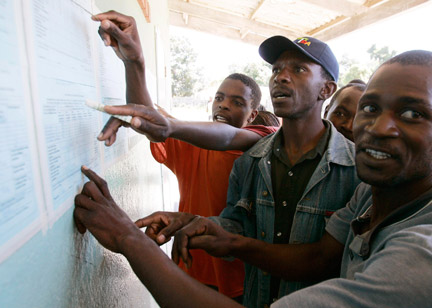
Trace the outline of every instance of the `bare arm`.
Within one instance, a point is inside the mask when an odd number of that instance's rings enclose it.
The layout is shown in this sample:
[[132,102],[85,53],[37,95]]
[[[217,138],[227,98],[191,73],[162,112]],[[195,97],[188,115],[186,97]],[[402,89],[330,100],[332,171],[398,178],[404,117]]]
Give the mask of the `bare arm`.
[[240,307],[240,305],[223,295],[203,285],[186,274],[175,265],[159,248],[154,242],[138,229],[125,213],[119,208],[110,195],[106,182],[95,173],[87,168],[82,168],[83,172],[91,181],[84,185],[82,193],[75,196],[75,203],[74,218],[79,232],[83,233],[88,229],[102,245],[111,251],[121,253],[126,257],[137,276],[152,294],[161,307]]
[[231,247],[231,255],[272,274],[281,277],[286,280],[297,281],[305,281],[326,279],[337,276],[339,272],[344,246],[326,232],[319,242],[307,244],[270,244],[256,239],[235,235],[236,239]]
[[186,264],[191,265],[188,249],[202,249],[213,256],[217,257],[230,256],[237,257],[243,261],[284,279],[294,281],[303,281],[330,278],[338,274],[344,246],[327,233],[322,238],[319,242],[308,244],[271,244],[255,239],[227,232],[220,226],[206,218],[199,218],[194,220],[176,233],[172,254],[173,261],[178,262],[181,257]]
[[152,107],[154,107],[146,86],[145,71],[145,64],[141,45],[136,23],[133,17],[127,16],[114,11],[99,14],[92,16],[93,20],[101,22],[99,30],[99,34],[106,46],[111,46],[116,54],[123,62],[125,66],[126,80],[126,99],[128,103],[141,104]]
[[[100,21],[99,35],[104,42],[106,46],[111,46],[116,54],[123,62],[125,67],[126,83],[126,99],[127,103],[141,104],[146,106],[153,107],[153,102],[152,102],[146,86],[145,71],[145,64],[140,41],[135,20],[132,17],[124,15],[114,11],[98,14],[92,17],[93,20]],[[110,118],[103,130],[103,132],[97,139],[104,141],[107,146],[111,145],[115,142],[117,130],[123,125],[128,125],[115,118]]]
[[205,149],[216,150],[237,150],[246,151],[262,138],[260,135],[250,130],[237,128],[227,124],[215,122],[190,122],[173,119],[170,121],[175,128],[175,129],[170,137],[184,141]]
[[[112,114],[128,115],[133,117],[131,124],[133,129],[139,133],[146,135],[151,141],[158,142],[164,141],[169,137],[181,140],[202,148],[213,150],[240,150],[245,151],[262,138],[259,134],[249,130],[237,128],[227,124],[214,122],[193,122],[183,121],[170,117],[165,117],[151,107],[130,104],[126,106],[105,106],[105,111]],[[106,132],[104,127],[103,134]]]
[[240,305],[229,298],[207,287],[186,274],[167,257],[154,242],[153,242],[142,233],[138,236],[130,236],[122,243],[122,254],[126,257],[135,273],[141,281],[151,293],[161,307],[242,307]]

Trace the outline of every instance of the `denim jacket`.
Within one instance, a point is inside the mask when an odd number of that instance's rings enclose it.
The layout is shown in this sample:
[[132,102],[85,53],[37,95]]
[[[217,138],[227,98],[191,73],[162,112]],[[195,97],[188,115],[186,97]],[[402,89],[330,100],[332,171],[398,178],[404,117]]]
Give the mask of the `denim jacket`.
[[[261,240],[273,244],[274,222],[274,202],[271,178],[271,158],[273,145],[276,134],[282,134],[282,128],[276,133],[263,138],[253,147],[236,160],[230,175],[227,199],[227,206],[218,217],[210,218],[228,231]],[[356,187],[360,182],[356,174],[354,158],[355,153],[353,143],[345,138],[330,123],[331,127],[330,137],[327,149],[312,176],[297,206],[291,231],[290,243],[308,243],[318,241],[324,233],[326,223],[330,216],[349,201]],[[270,283],[271,276],[266,272],[245,263],[244,305],[248,307],[265,307],[269,305]],[[281,280],[279,296],[280,297],[317,282],[303,283]]]

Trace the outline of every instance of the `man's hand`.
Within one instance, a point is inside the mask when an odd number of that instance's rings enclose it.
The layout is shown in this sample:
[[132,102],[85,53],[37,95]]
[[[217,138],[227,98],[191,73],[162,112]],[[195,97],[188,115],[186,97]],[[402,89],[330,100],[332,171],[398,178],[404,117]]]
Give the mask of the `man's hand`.
[[119,128],[123,126],[127,127],[131,127],[130,126],[129,124],[114,117],[110,117],[110,118],[106,123],[101,132],[97,138],[99,141],[103,141],[105,142],[105,146],[110,146],[115,143],[116,139],[116,135]]
[[214,257],[222,257],[230,255],[231,247],[236,237],[236,235],[226,231],[220,226],[208,219],[203,217],[196,217],[187,225],[175,233],[175,237],[172,249],[172,260],[178,264],[180,259],[180,257],[189,268],[192,264],[192,259],[188,249],[202,249]]
[[175,117],[174,117],[165,110],[164,108],[157,104],[155,104],[155,108],[156,107],[158,112],[162,115],[167,118],[170,118],[175,119]]
[[119,58],[125,62],[142,62],[144,61],[139,37],[137,29],[136,23],[133,17],[127,16],[114,11],[110,11],[108,12],[99,14],[92,16],[93,20],[101,22],[99,29],[99,34],[106,46],[111,46]]
[[106,182],[91,170],[83,166],[80,170],[91,180],[84,185],[82,192],[75,197],[75,202],[74,219],[79,232],[83,234],[87,228],[104,247],[114,252],[122,252],[122,241],[128,237],[141,232],[130,219],[124,211],[119,208],[111,196]]
[[[133,17],[127,16],[114,11],[99,14],[92,16],[93,20],[101,22],[99,29],[99,34],[106,46],[111,46],[117,55],[125,63],[126,83],[126,103],[139,104],[152,107],[153,103],[146,87],[145,72],[145,65],[140,40],[137,29],[136,23]],[[126,123],[111,117],[105,126],[102,132],[97,139],[105,141],[105,146],[110,146],[116,141],[116,133],[121,126],[130,126]]]
[[[126,257],[135,273],[151,293],[161,307],[209,307],[240,307],[240,305],[223,295],[201,284],[182,271],[146,236],[136,226],[116,204],[110,194],[106,182],[95,173],[87,168],[82,166],[82,172],[91,180],[84,185],[83,192],[75,197],[75,203],[74,218],[79,232],[84,233],[88,229],[104,247],[112,251],[121,253]],[[172,213],[176,214],[184,214],[186,213]],[[186,214],[191,216],[196,217],[191,214]]]
[[161,245],[169,241],[176,231],[186,225],[198,216],[189,213],[173,212],[156,212],[146,217],[135,221],[136,226],[140,228],[147,227],[146,232],[145,230],[146,235],[153,239],[157,244]]
[[[133,117],[130,125],[127,123],[118,120],[120,126],[132,127],[137,132],[146,136],[151,142],[163,142],[170,136],[171,130],[170,121],[156,110],[152,107],[142,106],[144,105],[127,104],[129,105],[117,106],[105,106],[104,109],[108,114],[127,115]],[[106,145],[110,145],[115,141],[115,137],[118,127],[117,122],[112,119],[116,119],[112,117],[107,123],[98,137],[98,140],[102,141],[106,140]]]

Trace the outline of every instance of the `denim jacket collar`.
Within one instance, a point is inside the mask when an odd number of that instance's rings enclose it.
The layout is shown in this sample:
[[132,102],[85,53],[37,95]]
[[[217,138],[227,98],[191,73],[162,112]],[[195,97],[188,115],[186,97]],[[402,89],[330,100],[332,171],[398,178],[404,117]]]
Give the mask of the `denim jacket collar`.
[[[344,166],[355,166],[354,152],[352,149],[352,142],[344,137],[341,133],[338,132],[331,122],[323,119],[325,121],[329,123],[331,131],[330,134],[330,138],[328,146],[324,156],[327,162],[336,164]],[[246,153],[253,157],[258,158],[270,157],[274,142],[275,138],[278,134],[282,134],[282,127],[274,134],[270,135],[266,137],[258,144]]]

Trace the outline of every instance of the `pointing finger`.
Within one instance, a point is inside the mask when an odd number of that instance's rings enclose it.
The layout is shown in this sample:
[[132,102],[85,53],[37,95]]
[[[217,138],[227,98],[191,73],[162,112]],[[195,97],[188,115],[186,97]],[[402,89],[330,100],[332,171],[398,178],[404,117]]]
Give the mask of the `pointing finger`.
[[[98,189],[97,190],[91,190],[92,195],[90,196],[92,197],[96,200],[101,200],[99,199],[103,196],[100,196],[96,193],[100,192],[102,193],[104,197],[110,200],[112,200],[112,198],[108,188],[107,182],[96,174],[96,173],[87,167],[82,165],[81,170],[92,182],[94,182]],[[92,189],[91,184],[90,182],[89,185],[89,189]]]

